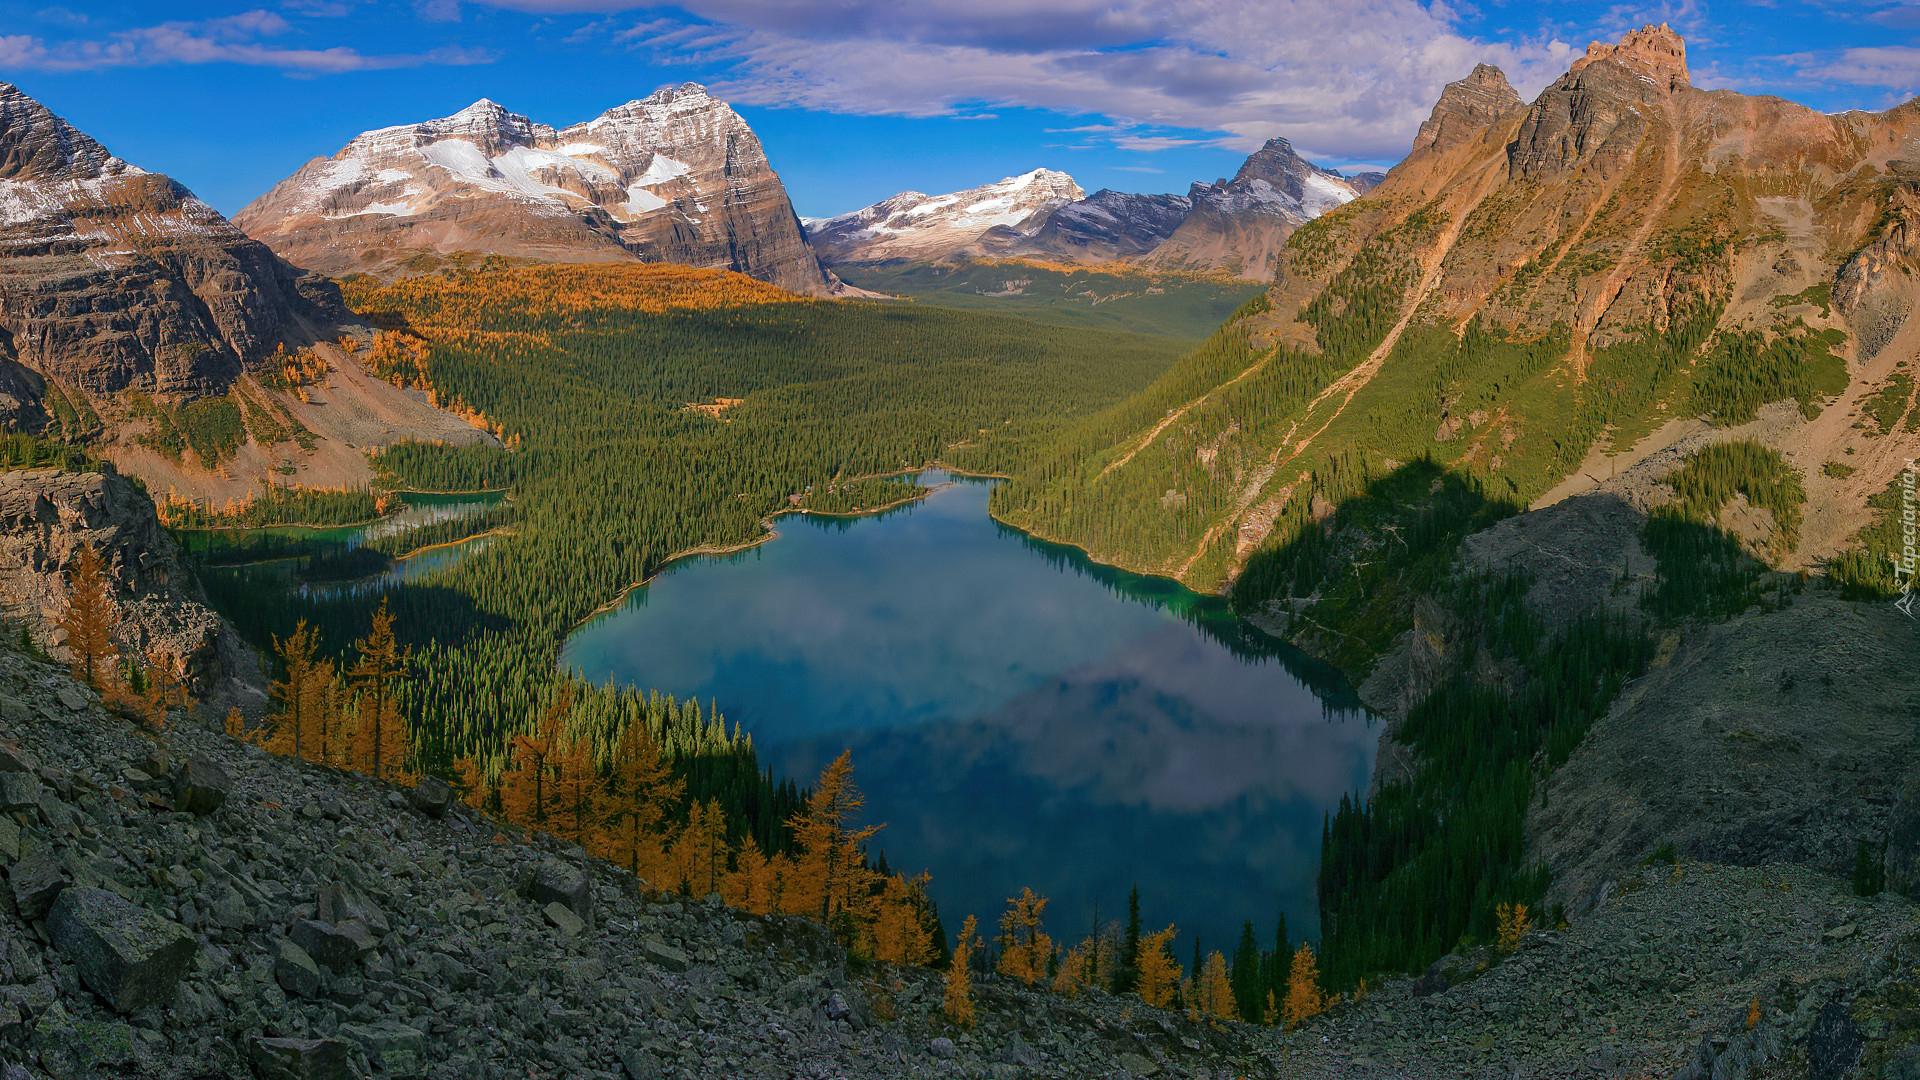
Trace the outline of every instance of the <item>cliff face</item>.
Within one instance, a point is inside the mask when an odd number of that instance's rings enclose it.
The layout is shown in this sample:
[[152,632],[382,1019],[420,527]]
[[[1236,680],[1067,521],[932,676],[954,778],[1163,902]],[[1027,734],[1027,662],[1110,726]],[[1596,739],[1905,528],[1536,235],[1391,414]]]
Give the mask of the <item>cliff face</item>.
[[176,182],[122,161],[9,84],[0,85],[0,424],[37,431],[48,419],[39,399],[45,376],[97,395],[127,388],[198,395],[222,389],[281,343],[303,341],[347,316],[336,289],[323,279],[295,269],[249,238]]
[[10,617],[23,622],[40,646],[63,656],[65,636],[55,625],[68,609],[70,574],[83,544],[95,549],[112,584],[113,602],[120,622],[114,637],[122,657],[134,661],[169,662],[195,693],[207,694],[236,667],[245,667],[245,650],[221,618],[198,598],[197,588],[169,536],[157,520],[152,500],[129,480],[115,473],[32,470],[0,471],[0,599]]
[[555,130],[484,99],[450,117],[366,132],[330,158],[316,159],[236,214],[235,223],[292,261],[334,274],[396,271],[421,254],[485,253],[552,261],[646,260],[734,270],[800,293],[822,295],[833,285],[806,244],[788,198],[758,139],[739,114],[691,82],[619,106],[590,121]]

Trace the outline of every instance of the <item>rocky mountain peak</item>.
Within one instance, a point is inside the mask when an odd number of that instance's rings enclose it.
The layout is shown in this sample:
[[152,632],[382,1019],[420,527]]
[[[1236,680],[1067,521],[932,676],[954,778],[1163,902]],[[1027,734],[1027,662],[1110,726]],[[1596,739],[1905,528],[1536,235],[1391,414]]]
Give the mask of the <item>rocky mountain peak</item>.
[[1085,191],[1067,173],[1040,168],[971,189],[936,195],[907,191],[847,214],[806,221],[809,241],[825,262],[862,262],[896,258],[940,258],[979,253],[983,241],[996,248],[1036,235],[1058,208],[1086,199]]
[[493,253],[563,262],[639,259],[732,269],[802,293],[825,293],[832,285],[806,246],[783,187],[746,121],[696,83],[665,88],[558,131],[484,98],[450,117],[364,133],[333,157],[315,160],[241,211],[235,222],[288,258],[330,272],[392,269],[421,253]]
[[1672,87],[1690,85],[1686,59],[1684,40],[1666,24],[1650,25],[1630,32],[1618,43],[1592,42],[1584,56],[1574,62],[1569,73],[1576,73],[1595,63],[1607,62],[1619,65],[1637,73],[1667,80]]
[[141,171],[113,156],[99,143],[71,126],[12,84],[0,82],[0,180],[50,181],[96,179],[104,175],[122,175]]
[[1482,62],[1466,78],[1447,84],[1427,121],[1423,123],[1415,139],[1414,151],[1427,150],[1444,151],[1465,142],[1509,111],[1525,105],[1500,68]]

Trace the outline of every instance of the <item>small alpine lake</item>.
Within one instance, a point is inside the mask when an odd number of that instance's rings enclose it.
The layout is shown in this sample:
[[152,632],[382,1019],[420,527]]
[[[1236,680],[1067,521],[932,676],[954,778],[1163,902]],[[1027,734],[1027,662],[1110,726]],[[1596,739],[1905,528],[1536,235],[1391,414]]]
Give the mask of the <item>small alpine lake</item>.
[[1324,815],[1369,781],[1377,732],[1337,674],[1234,617],[1223,600],[1092,563],[1076,550],[1035,540],[988,517],[989,482],[925,472],[919,482],[936,489],[926,499],[865,519],[786,514],[774,540],[737,553],[681,559],[570,637],[561,660],[587,677],[706,700],[752,735],[763,765],[803,781],[847,748],[868,801],[865,821],[887,824],[874,843],[894,870],[932,872],[931,893],[951,934],[973,912],[989,937],[1008,898],[1026,885],[1051,898],[1046,925],[1064,949],[1101,922],[1124,917],[1128,888],[1137,882],[1147,929],[1177,923],[1185,941],[1176,958],[1187,964],[1196,930],[1205,949],[1232,953],[1243,920],[1252,920],[1266,949],[1281,911],[1295,939],[1317,935],[1316,880]]

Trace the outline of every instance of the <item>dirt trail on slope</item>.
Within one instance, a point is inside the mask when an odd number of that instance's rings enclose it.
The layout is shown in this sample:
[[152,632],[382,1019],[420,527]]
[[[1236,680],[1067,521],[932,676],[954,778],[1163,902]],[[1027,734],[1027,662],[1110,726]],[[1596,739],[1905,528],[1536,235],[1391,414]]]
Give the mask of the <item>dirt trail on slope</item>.
[[1130,462],[1137,454],[1150,446],[1167,428],[1176,423],[1190,411],[1206,402],[1211,396],[1244,380],[1265,367],[1272,355],[1271,351],[1230,380],[1212,388],[1197,398],[1171,411],[1142,438],[1139,444],[1111,463],[1098,474],[1096,480],[1101,479]]
[[1356,394],[1372,380],[1417,312],[1439,282],[1444,262],[1457,240],[1467,218],[1486,196],[1501,174],[1490,171],[1485,174],[1471,197],[1452,215],[1421,261],[1422,272],[1418,285],[1393,326],[1367,358],[1318,393],[1301,413],[1303,420],[1336,395],[1345,394],[1321,426],[1293,445],[1291,453],[1285,453],[1302,421],[1295,421],[1265,464],[1254,470],[1236,499],[1233,511],[1210,527],[1175,576],[1181,581],[1227,527],[1234,525],[1258,499],[1265,486],[1280,469],[1294,460],[1341,416]]

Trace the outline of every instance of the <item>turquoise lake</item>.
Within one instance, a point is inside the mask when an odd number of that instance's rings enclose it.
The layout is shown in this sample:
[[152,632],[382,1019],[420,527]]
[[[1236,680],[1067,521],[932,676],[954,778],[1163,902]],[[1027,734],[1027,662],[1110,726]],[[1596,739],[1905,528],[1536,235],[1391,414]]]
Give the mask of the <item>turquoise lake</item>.
[[1023,885],[1051,898],[1047,927],[1064,948],[1101,921],[1124,917],[1128,888],[1137,882],[1147,927],[1179,925],[1185,965],[1197,931],[1205,949],[1232,952],[1243,920],[1252,920],[1265,948],[1282,911],[1295,940],[1317,934],[1315,884],[1323,819],[1345,793],[1367,789],[1378,732],[1336,674],[1233,617],[1222,600],[1199,596],[1169,582],[1113,570],[994,522],[986,513],[990,484],[927,472],[920,482],[940,486],[926,499],[872,518],[784,515],[776,539],[734,555],[681,560],[571,637],[561,661],[588,676],[708,701],[751,734],[764,765],[803,781],[850,747],[871,822],[887,823],[876,842],[893,869],[932,872],[932,894],[951,933],[973,912],[987,929]]

